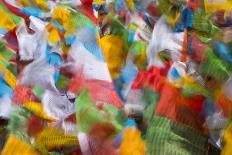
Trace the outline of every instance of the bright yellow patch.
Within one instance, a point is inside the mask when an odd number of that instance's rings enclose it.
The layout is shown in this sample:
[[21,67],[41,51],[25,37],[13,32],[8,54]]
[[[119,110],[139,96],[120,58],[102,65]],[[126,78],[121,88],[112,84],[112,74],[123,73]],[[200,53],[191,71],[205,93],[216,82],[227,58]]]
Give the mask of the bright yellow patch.
[[53,14],[54,15],[52,15],[55,20],[60,24],[61,24],[66,31],[65,36],[65,38],[69,36],[69,35],[73,33],[74,29],[74,28],[71,23],[71,20],[70,20],[72,17],[71,13],[67,10],[66,9],[61,7],[58,7],[54,9]]
[[40,153],[36,152],[32,147],[30,144],[28,144],[17,137],[13,135],[10,135],[1,153],[1,155],[40,155]]
[[127,0],[127,4],[129,9],[134,10],[135,6],[134,5],[134,1],[132,0]]
[[127,128],[124,130],[122,144],[120,145],[119,154],[122,155],[145,155],[146,150],[144,141],[142,140],[140,131],[135,128]]
[[61,39],[59,34],[59,30],[55,27],[49,27],[47,28],[48,34],[48,39],[49,43],[51,43],[53,45],[60,41]]
[[130,29],[135,30],[139,29],[138,28],[138,26],[136,24],[132,23],[130,25]]
[[15,88],[16,84],[16,78],[8,69],[3,66],[0,65],[0,72],[3,72],[4,73],[4,77],[6,78],[4,78],[7,83],[11,88]]
[[102,0],[93,0],[94,5],[95,4],[99,4],[100,5],[104,3],[106,1]]
[[48,10],[47,4],[46,0],[35,0],[35,3],[41,8],[45,10]]
[[9,17],[9,15],[2,10],[0,9],[1,18],[0,23],[0,28],[3,28],[7,30],[11,30],[15,28],[16,26],[16,25],[13,20]]
[[56,7],[54,10],[52,15],[54,19],[56,19],[62,26],[64,23],[64,22],[68,21],[71,16],[71,13],[69,11],[62,7]]
[[231,155],[232,153],[232,125],[230,125],[224,132],[223,136],[224,140],[224,145],[222,149],[221,155]]
[[207,13],[214,12],[220,10],[224,10],[228,11],[232,9],[232,1],[230,0],[219,0],[221,1],[217,0],[204,0],[205,5],[205,9]]
[[55,119],[49,116],[44,112],[42,104],[37,102],[26,102],[24,105],[24,107],[32,112],[36,115],[44,119],[51,121],[55,121]]
[[99,43],[102,50],[108,66],[110,72],[113,79],[116,79],[120,74],[120,72],[126,58],[127,53],[126,52],[124,49],[124,43],[122,39],[118,36],[108,35],[100,39]]
[[62,146],[77,146],[79,145],[77,137],[73,135],[67,134],[66,134],[61,130],[57,128],[51,126],[49,127],[48,127],[42,131],[36,140],[36,144],[39,148],[43,149],[44,147],[49,149],[50,148]]

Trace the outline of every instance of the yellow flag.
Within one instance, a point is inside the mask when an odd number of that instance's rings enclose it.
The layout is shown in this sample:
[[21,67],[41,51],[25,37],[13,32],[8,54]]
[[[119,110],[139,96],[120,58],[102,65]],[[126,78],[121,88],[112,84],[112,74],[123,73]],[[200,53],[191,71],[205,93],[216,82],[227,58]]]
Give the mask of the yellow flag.
[[5,77],[6,78],[4,78],[7,83],[11,88],[15,88],[16,84],[16,77],[5,67],[1,65],[0,66],[0,72],[3,72]]
[[53,45],[60,41],[61,39],[59,34],[59,30],[55,27],[47,27],[48,37],[49,44],[50,43]]
[[213,12],[220,10],[230,11],[232,8],[232,1],[230,0],[204,0],[205,11],[208,13]]
[[119,150],[120,155],[145,155],[146,150],[144,141],[142,140],[140,131],[135,128],[129,127],[125,129],[123,135],[122,143]]
[[77,146],[79,145],[77,137],[73,135],[67,134],[65,134],[62,130],[55,127],[50,126],[46,128],[38,135],[38,136],[35,142],[36,146],[37,146],[41,149],[45,148],[49,149],[50,148],[62,146]]
[[102,38],[101,38],[99,42],[105,58],[111,75],[113,79],[116,79],[120,74],[121,69],[125,61],[127,54],[127,53],[124,49],[124,43],[122,39],[118,36],[111,35],[107,35]]
[[55,119],[49,116],[44,112],[42,104],[37,102],[26,102],[24,105],[24,107],[32,112],[36,115],[44,119],[51,121],[55,121]]
[[33,147],[17,137],[13,135],[10,135],[1,153],[1,155],[40,155],[40,153],[34,150]]
[[0,28],[6,29],[7,30],[11,30],[15,28],[16,26],[16,25],[12,19],[11,19],[7,13],[5,13],[1,8],[0,11],[1,18],[0,23]]
[[231,155],[232,153],[232,125],[230,125],[224,132],[223,137],[224,141],[224,145],[222,149],[221,155]]

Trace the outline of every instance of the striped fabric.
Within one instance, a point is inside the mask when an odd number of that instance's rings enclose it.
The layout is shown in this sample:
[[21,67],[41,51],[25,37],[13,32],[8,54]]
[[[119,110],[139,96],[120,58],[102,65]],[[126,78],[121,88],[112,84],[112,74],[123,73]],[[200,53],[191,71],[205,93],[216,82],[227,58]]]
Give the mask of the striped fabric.
[[41,155],[41,154],[37,152],[37,151],[33,149],[32,145],[31,145],[27,143],[26,143],[17,137],[13,135],[10,135],[2,151],[3,152],[0,152],[1,155]]
[[147,155],[202,155],[206,154],[207,148],[207,138],[202,135],[199,131],[192,128],[188,126],[176,123],[167,118],[158,116],[154,116],[150,125],[148,128],[146,137],[147,147]]

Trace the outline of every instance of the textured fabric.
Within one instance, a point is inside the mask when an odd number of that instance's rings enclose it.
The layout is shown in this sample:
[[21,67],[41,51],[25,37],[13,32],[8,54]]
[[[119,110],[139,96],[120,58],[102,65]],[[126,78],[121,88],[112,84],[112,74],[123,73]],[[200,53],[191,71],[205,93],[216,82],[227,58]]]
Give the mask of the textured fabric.
[[78,131],[85,132],[91,132],[91,130],[100,125],[109,124],[114,126],[112,127],[116,129],[116,131],[120,131],[122,128],[121,124],[117,121],[117,117],[118,111],[114,106],[110,106],[104,105],[99,109],[99,106],[97,106],[95,101],[90,97],[88,92],[86,91],[82,92],[76,101],[76,116],[78,127]]
[[231,115],[232,109],[232,101],[226,96],[225,95],[223,91],[219,92],[218,91],[218,95],[216,101],[217,101],[217,105],[219,105],[219,107],[223,110],[223,114],[227,117],[229,117]]
[[[176,57],[177,55],[179,60],[181,58],[179,57],[181,54],[184,38],[184,33],[182,32],[173,32],[171,27],[165,17],[166,16],[162,16],[158,21],[155,26],[153,32],[152,36],[152,40],[150,42],[148,47],[147,48],[147,56],[148,66],[150,67],[154,65],[160,67],[165,67],[165,65],[161,60],[158,55],[159,52],[164,50],[175,51],[176,53]],[[164,1],[168,1],[166,0],[162,0],[162,2]]]
[[113,146],[111,141],[108,141],[104,139],[99,138],[82,133],[79,133],[78,135],[78,139],[80,143],[80,147],[83,154],[86,155],[119,155]]
[[144,91],[143,98],[147,103],[146,108],[144,110],[143,115],[143,119],[145,123],[149,125],[152,121],[152,120],[154,113],[154,109],[155,109],[160,96],[160,94],[149,89],[148,89]]
[[112,81],[106,62],[98,58],[88,50],[87,49],[81,41],[75,40],[75,41],[72,45],[70,50],[68,54],[68,58],[67,59],[71,62],[67,64],[69,68],[73,68],[69,71],[71,72],[74,74],[75,74],[80,70],[82,69],[84,77],[87,79],[95,79],[102,80],[110,82]]
[[1,153],[1,155],[41,155],[33,149],[32,146],[26,143],[20,139],[15,136],[11,135],[10,135],[8,139],[6,144],[5,144],[4,148]]
[[145,151],[146,147],[144,142],[141,138],[141,134],[139,130],[135,128],[131,127],[128,127],[124,129],[124,131],[121,146],[120,144],[119,154],[122,155],[145,155]]
[[230,126],[226,128],[223,135],[224,141],[224,145],[222,151],[222,155],[228,155],[232,154],[232,125],[230,125]]
[[224,0],[214,1],[208,0],[204,0],[205,8],[205,9],[207,13],[209,12],[213,12],[218,10],[222,10],[221,9],[228,11],[226,10],[231,10],[232,4],[232,2],[229,0]]
[[17,25],[15,25],[19,22],[19,18],[15,18],[17,17],[13,15],[7,11],[5,7],[1,4],[0,5],[0,11],[1,15],[0,28],[7,29],[5,30],[10,30],[14,29]]
[[4,78],[9,86],[12,88],[14,88],[16,84],[16,78],[8,69],[1,65],[0,66],[0,72],[4,72]]
[[202,135],[201,133],[194,129],[188,126],[179,124],[174,122],[169,119],[164,117],[154,116],[152,121],[148,129],[146,137],[147,139],[147,155],[203,155],[206,153],[207,147],[207,138]]
[[176,122],[183,124],[188,125],[197,129],[202,130],[202,127],[204,119],[201,118],[199,113],[201,112],[202,107],[203,103],[203,99],[199,96],[194,96],[190,98],[185,98],[181,96],[181,94],[180,89],[178,89],[171,85],[167,83],[166,82],[163,86],[162,90],[160,93],[161,95],[156,107],[155,112],[156,115],[163,116],[167,117]]
[[42,104],[38,102],[26,102],[24,105],[26,109],[27,109],[32,112],[36,115],[46,120],[53,121],[55,121],[55,119],[51,117],[50,117],[44,112]]
[[167,68],[164,68],[160,69],[157,67],[153,66],[147,71],[140,71],[137,76],[132,85],[132,89],[137,89],[146,88],[147,86],[151,86],[154,90],[159,91],[161,90],[163,86],[165,81],[165,77],[167,73]]
[[171,26],[175,26],[174,25],[179,17],[180,15],[180,11],[184,10],[183,9],[183,7],[175,1],[167,0],[158,0],[160,9],[162,12],[166,17],[171,25]]
[[109,70],[113,79],[117,78],[119,75],[123,64],[124,64],[126,57],[127,53],[125,50],[124,43],[122,39],[118,36],[107,35],[100,39],[99,44],[100,42],[100,46],[104,54],[105,58],[106,59]]
[[81,93],[81,91],[86,90],[88,90],[90,94],[91,97],[96,101],[103,102],[105,103],[114,105],[119,108],[122,108],[122,103],[118,95],[114,89],[113,83],[102,80],[87,80],[83,78],[83,76],[78,73],[72,80],[71,78],[71,84],[69,87],[69,91],[77,93]]
[[35,142],[36,146],[39,150],[45,154],[46,154],[46,151],[50,149],[55,147],[72,146],[78,146],[79,144],[78,140],[76,136],[71,134],[67,134],[63,131],[58,128],[54,127],[47,127],[39,134]]

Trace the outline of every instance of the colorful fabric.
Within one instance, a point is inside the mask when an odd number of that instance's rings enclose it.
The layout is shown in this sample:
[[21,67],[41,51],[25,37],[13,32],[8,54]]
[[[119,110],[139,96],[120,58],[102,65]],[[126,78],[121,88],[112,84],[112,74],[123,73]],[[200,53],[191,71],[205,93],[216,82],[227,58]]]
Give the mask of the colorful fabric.
[[173,155],[184,154],[188,155],[195,154],[204,155],[207,151],[207,137],[203,136],[201,132],[189,126],[174,122],[167,118],[158,116],[154,116],[151,123],[148,128],[147,131],[146,138],[147,138],[146,142],[147,146],[147,154],[152,155],[156,154],[158,155],[175,154]]

